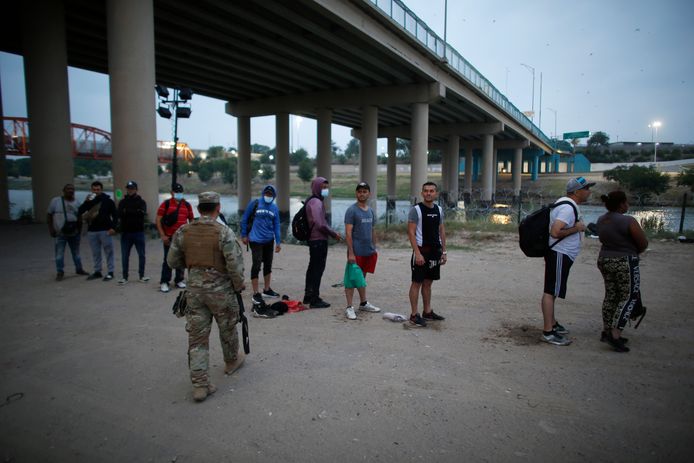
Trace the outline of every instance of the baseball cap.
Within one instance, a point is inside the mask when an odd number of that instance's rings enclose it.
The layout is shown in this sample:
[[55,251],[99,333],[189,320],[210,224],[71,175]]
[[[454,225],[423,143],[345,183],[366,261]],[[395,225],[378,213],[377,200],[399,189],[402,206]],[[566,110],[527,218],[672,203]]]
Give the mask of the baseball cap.
[[138,187],[137,183],[136,182],[131,180],[127,182],[126,187],[128,189],[137,189]]
[[172,191],[176,193],[181,193],[184,191],[183,186],[179,183],[174,183],[172,187]]
[[571,193],[584,188],[589,188],[597,184],[593,182],[589,183],[584,177],[580,177],[576,178],[571,178],[567,184],[566,191],[567,193]]
[[207,192],[203,192],[198,194],[198,200],[199,204],[220,204],[220,196],[217,192],[209,191]]
[[355,191],[361,189],[366,189],[369,191],[370,191],[370,187],[368,183],[366,182],[361,182],[357,184]]

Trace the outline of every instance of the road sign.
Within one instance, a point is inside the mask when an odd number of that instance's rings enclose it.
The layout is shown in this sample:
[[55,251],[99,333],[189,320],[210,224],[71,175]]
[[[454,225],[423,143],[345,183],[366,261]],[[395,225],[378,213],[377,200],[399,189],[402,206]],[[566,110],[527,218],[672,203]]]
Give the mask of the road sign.
[[563,135],[563,140],[567,140],[581,138],[586,138],[590,136],[588,131],[583,131],[579,132],[575,132],[565,133]]

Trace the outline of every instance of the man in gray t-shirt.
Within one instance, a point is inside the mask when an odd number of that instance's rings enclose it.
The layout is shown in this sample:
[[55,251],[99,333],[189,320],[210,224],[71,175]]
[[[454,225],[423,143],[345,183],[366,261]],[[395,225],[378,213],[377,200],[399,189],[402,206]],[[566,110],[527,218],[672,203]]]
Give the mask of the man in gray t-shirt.
[[56,281],[61,281],[64,277],[64,258],[66,244],[70,248],[77,275],[87,275],[82,266],[80,251],[80,243],[81,221],[78,211],[80,205],[79,201],[75,198],[75,188],[73,184],[66,184],[63,188],[63,195],[52,198],[47,211],[47,221],[50,236],[55,239],[55,246],[54,246],[56,266]]
[[[376,250],[374,228],[376,220],[375,214],[368,204],[370,196],[370,187],[367,182],[362,182],[357,185],[355,194],[357,202],[350,206],[345,213],[345,240],[347,244],[347,261],[344,280],[347,305],[345,312],[347,318],[353,320],[357,318],[352,304],[355,287],[360,295],[360,310],[371,312],[380,312],[379,308],[367,301],[365,291],[366,285],[365,278],[367,273],[374,273],[378,255]],[[354,276],[355,266],[359,267],[356,272]],[[361,268],[362,275],[358,275]]]

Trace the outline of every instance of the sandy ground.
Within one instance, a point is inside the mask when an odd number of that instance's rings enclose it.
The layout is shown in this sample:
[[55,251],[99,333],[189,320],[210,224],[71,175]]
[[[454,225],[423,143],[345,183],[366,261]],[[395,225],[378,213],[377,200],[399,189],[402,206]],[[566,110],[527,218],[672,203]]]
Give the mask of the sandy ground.
[[[599,243],[588,239],[571,273],[568,299],[558,303],[558,319],[571,330],[572,346],[559,348],[539,342],[541,319],[539,307],[542,260],[524,258],[510,235],[501,241],[451,251],[440,282],[434,283],[434,308],[448,320],[425,329],[413,329],[372,314],[360,314],[356,322],[343,317],[344,295],[340,283],[344,264],[344,246],[331,246],[322,295],[334,305],[331,309],[312,310],[271,320],[250,318],[251,352],[243,369],[226,378],[216,332],[211,338],[211,378],[220,390],[202,404],[193,403],[186,365],[185,323],[169,312],[176,293],[158,293],[158,276],[162,252],[158,241],[147,242],[149,284],[91,281],[75,276],[68,257],[66,280],[55,283],[51,241],[42,225],[1,225],[0,232],[1,329],[0,348],[0,457],[4,462],[67,461],[237,462],[412,461],[691,461],[694,448],[694,306],[691,295],[694,246],[656,241],[642,260],[643,293],[650,312],[638,330],[627,329],[632,353],[616,354],[600,341],[602,281],[595,264]],[[407,314],[408,249],[384,249],[368,290],[371,302],[385,309]],[[276,258],[273,289],[300,298],[308,255],[306,247],[287,245]],[[86,239],[81,249],[87,270],[92,268]]]

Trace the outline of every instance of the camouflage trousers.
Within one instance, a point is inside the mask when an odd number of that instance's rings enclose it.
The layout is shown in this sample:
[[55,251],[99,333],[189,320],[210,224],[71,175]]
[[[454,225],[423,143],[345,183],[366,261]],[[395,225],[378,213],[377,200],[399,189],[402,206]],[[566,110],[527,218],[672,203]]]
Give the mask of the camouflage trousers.
[[194,292],[190,291],[187,298],[188,306],[186,329],[188,333],[188,360],[191,380],[194,387],[208,385],[209,350],[209,339],[213,316],[217,323],[222,349],[225,362],[231,362],[237,359],[239,344],[238,334],[236,325],[239,320],[239,310],[238,303],[233,293],[224,291],[206,292]]
[[641,303],[639,257],[633,256],[625,256],[623,257],[598,257],[598,267],[604,279],[605,293],[602,309],[603,326],[605,330],[615,328],[623,330],[633,311],[640,310]]

